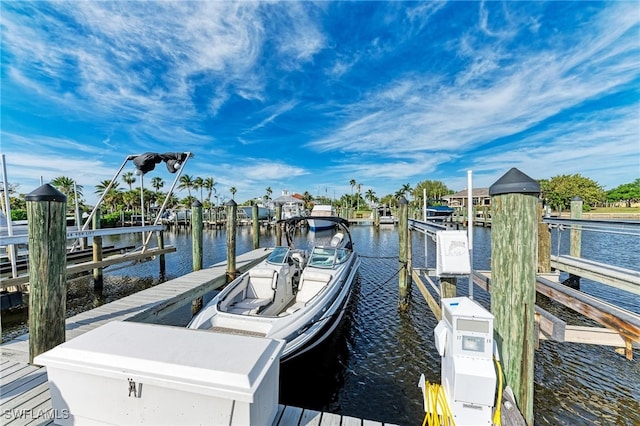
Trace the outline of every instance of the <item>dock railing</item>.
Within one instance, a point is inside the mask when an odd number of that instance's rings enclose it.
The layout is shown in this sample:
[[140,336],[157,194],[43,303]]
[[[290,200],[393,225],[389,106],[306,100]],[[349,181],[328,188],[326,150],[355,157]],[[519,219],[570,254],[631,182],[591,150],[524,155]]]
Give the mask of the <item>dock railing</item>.
[[[633,313],[563,284],[558,281],[560,271],[569,273],[626,291],[640,296],[640,271],[622,268],[568,255],[551,255],[551,267],[554,271],[550,274],[538,274],[536,278],[536,291],[580,314],[601,324],[604,328],[596,327],[572,326],[536,305],[536,321],[539,333],[538,338],[567,342],[593,344],[617,347],[616,351],[625,355],[628,359],[632,359],[633,353],[632,349],[640,349],[640,315]],[[603,221],[544,217],[542,222],[559,231],[570,230],[572,226],[580,226],[582,231],[591,231],[630,235],[640,237],[640,222],[623,220]],[[440,298],[439,287],[430,277],[431,270],[414,272],[413,276],[436,317],[439,317],[439,303],[431,294],[435,294]],[[434,239],[437,232],[448,228],[441,225],[410,219],[411,229],[424,233]],[[474,271],[474,284],[491,293],[491,271]]]

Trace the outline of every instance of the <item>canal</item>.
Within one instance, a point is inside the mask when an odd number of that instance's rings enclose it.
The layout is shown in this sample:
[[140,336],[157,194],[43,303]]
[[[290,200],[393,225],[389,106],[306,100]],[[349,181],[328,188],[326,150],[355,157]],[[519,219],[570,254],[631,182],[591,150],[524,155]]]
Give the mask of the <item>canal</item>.
[[[436,321],[419,291],[413,286],[410,310],[404,314],[398,313],[398,240],[397,227],[353,226],[352,231],[356,250],[363,258],[349,309],[341,326],[331,340],[312,352],[284,365],[281,371],[280,403],[403,425],[420,425],[424,415],[421,392],[417,385],[421,372],[432,382],[440,382],[440,359],[434,346],[433,331]],[[535,355],[535,425],[594,425],[599,424],[640,425],[640,356],[637,351],[630,362],[609,347],[542,341]],[[99,294],[94,293],[90,277],[72,280],[68,285],[67,316],[72,315],[190,272],[192,263],[190,234],[182,231],[165,233],[165,244],[177,246],[177,252],[166,256],[166,276],[160,276],[157,261],[115,266],[106,269],[104,290]],[[585,258],[637,270],[640,263],[637,237],[584,232],[582,254]],[[631,311],[640,313],[640,300],[630,293],[582,279],[581,290]],[[226,260],[226,235],[224,231],[204,230],[204,266]],[[490,228],[475,228],[474,233],[474,268],[490,270]],[[432,241],[416,233],[412,239],[414,267],[435,266],[435,247]],[[539,294],[537,304],[575,326],[596,324]],[[2,317],[3,342],[27,331],[25,312],[20,312]],[[253,249],[250,226],[238,229],[236,241],[238,253]],[[552,234],[552,254],[567,254],[569,250],[568,232]],[[139,236],[128,235],[105,238],[105,245],[140,245]],[[167,324],[183,326],[190,320],[190,311],[188,307],[163,320]],[[490,295],[475,286],[474,298],[486,307],[490,306]],[[275,234],[263,229],[260,246],[275,246]],[[468,295],[468,281],[462,277],[458,282],[458,295]],[[311,236],[304,230],[296,238],[307,239]]]

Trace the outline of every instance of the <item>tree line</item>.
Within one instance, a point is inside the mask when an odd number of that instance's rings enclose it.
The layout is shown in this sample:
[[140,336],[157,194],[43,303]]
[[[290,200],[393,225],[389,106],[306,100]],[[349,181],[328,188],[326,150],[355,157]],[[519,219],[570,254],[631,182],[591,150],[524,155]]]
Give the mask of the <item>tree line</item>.
[[[571,199],[576,196],[582,198],[585,211],[600,206],[613,205],[631,207],[633,203],[640,202],[640,178],[607,191],[595,181],[579,174],[555,176],[549,179],[538,180],[541,188],[541,198],[545,204],[554,210],[559,211],[570,208]],[[368,210],[380,204],[396,208],[399,197],[404,197],[415,207],[423,206],[425,193],[429,204],[444,204],[442,198],[455,192],[444,183],[436,180],[427,180],[419,182],[413,187],[408,183],[403,185],[394,193],[378,197],[372,187],[363,191],[363,185],[352,178],[349,182],[352,191],[335,199],[320,195],[314,197],[307,190],[302,196],[305,207],[310,210],[314,204],[333,204],[338,207],[360,210]],[[144,210],[148,212],[164,203],[168,193],[160,190],[165,187],[165,181],[160,177],[151,178],[151,189],[144,188],[142,196],[139,188],[133,188],[136,178],[132,171],[122,174],[122,181],[129,189],[123,188],[118,181],[104,180],[96,185],[94,193],[103,199],[103,213],[129,212],[140,211],[144,199]],[[216,190],[217,183],[212,177],[202,178],[185,174],[180,177],[177,189],[181,191],[186,190],[187,194],[182,200],[173,192],[167,202],[167,208],[188,207],[198,199],[205,209],[223,205],[228,201],[227,197]],[[82,185],[76,183],[72,178],[61,176],[51,180],[51,184],[67,196],[67,203],[70,210],[75,209],[76,197],[81,210],[86,211],[91,210],[90,206],[85,205]],[[24,194],[17,194],[18,185],[7,184],[13,220],[26,219]],[[250,199],[240,204],[249,205],[260,202],[266,205],[271,201],[272,189],[267,187],[261,199]],[[235,187],[230,187],[229,192],[233,200],[237,191]]]

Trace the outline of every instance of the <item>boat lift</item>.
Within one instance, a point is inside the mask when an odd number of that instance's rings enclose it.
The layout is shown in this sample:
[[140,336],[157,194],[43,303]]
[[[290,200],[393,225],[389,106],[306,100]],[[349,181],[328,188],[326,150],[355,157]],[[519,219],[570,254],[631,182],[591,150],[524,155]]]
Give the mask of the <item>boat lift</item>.
[[[107,194],[128,162],[132,160],[136,168],[135,174],[140,176],[141,180],[140,191],[142,211],[142,226],[145,227],[143,177],[148,172],[154,170],[155,165],[164,161],[169,172],[176,175],[173,182],[157,215],[153,224],[155,226],[159,224],[162,214],[165,210],[171,195],[173,192],[188,159],[193,157],[192,152],[169,152],[161,154],[148,152],[142,154],[132,155],[128,155],[114,176],[91,212],[88,216],[80,231],[86,231],[89,227],[97,210],[98,210]],[[149,242],[152,234],[153,233],[149,232],[144,240],[141,250],[143,254],[146,250]],[[71,246],[71,252],[75,249],[79,239]]]

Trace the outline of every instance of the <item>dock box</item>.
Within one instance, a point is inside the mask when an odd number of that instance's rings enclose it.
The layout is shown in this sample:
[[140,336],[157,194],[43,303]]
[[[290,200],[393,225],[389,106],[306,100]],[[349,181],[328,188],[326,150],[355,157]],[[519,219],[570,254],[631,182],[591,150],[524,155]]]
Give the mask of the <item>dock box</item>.
[[190,424],[227,425],[272,424],[278,409],[279,361],[285,342],[276,340],[225,334],[176,327],[127,322],[111,322],[64,343],[36,357],[34,363],[46,366],[54,412],[65,414],[56,416],[56,424],[97,424],[127,425],[136,424],[171,425]]
[[469,274],[471,270],[468,239],[467,235],[465,231],[448,230],[446,231],[440,231],[436,232],[436,275],[440,277],[462,275]]

